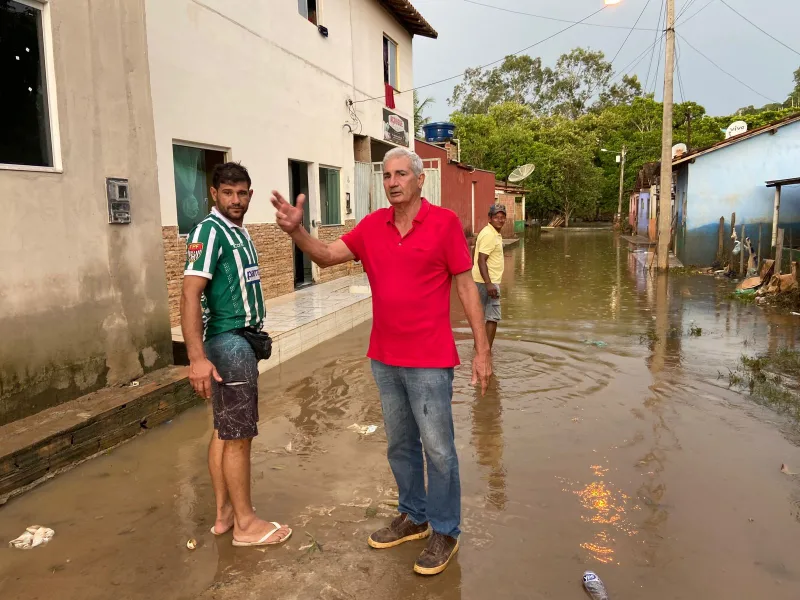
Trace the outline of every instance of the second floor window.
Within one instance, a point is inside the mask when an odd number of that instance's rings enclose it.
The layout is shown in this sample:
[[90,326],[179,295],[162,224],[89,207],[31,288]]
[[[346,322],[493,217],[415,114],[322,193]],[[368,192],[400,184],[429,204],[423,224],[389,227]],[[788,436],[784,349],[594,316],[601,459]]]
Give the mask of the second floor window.
[[298,0],[298,5],[299,13],[310,22],[318,26],[318,21],[317,0]]
[[396,90],[398,90],[397,45],[394,41],[384,35],[383,40],[383,56],[384,78],[384,82],[391,85]]

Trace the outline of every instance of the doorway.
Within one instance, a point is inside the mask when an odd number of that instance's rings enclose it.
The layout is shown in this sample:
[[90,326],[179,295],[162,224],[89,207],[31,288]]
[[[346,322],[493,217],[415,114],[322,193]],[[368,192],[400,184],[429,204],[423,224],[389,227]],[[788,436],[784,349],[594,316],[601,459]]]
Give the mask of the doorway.
[[[310,231],[310,213],[309,190],[309,163],[289,160],[290,202],[295,206],[297,197],[303,193],[306,197],[304,208],[303,226]],[[295,290],[313,284],[311,260],[293,243],[294,261],[294,278]]]

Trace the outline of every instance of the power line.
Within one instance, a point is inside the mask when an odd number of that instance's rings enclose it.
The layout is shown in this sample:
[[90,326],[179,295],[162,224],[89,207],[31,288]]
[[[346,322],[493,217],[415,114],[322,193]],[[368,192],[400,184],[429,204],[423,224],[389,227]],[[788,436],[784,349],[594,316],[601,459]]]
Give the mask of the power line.
[[[647,75],[645,81],[645,93],[649,87],[650,74],[651,74],[654,56],[655,56],[655,47],[654,47],[651,56],[648,69]],[[663,31],[661,25],[665,6],[665,2],[662,2],[657,24],[657,31]],[[663,38],[663,33],[661,38],[659,38],[658,33],[656,33],[654,44],[654,46]]]
[[751,25],[778,43],[789,50],[800,56],[800,52],[799,52],[786,44],[753,22],[735,9],[731,6],[724,0],[720,0],[722,4],[732,11]]
[[[536,14],[510,9],[494,5],[487,4],[473,0],[460,0],[463,2],[503,12],[519,15],[526,16],[552,21],[565,23],[578,24],[586,26],[603,28],[618,29],[629,29],[629,27],[621,25],[598,24],[592,23],[587,23],[583,21],[575,21]],[[634,30],[645,31],[652,31],[651,29],[643,28],[637,28],[634,26]]]
[[710,0],[709,2],[696,12],[679,23],[676,24],[676,26],[681,26],[683,25],[697,16],[701,13],[717,0]]
[[694,46],[684,37],[676,33],[687,45],[704,58],[719,70],[742,85],[761,97],[773,103],[779,103],[779,102],[764,95],[754,88],[744,82],[734,75],[724,69]]
[[688,0],[683,4],[685,5],[681,8],[676,17],[676,21],[687,12],[689,8],[693,5],[696,0]]
[[[576,22],[565,28],[551,35],[505,57],[475,68],[481,70],[487,67],[503,62],[508,56],[519,55],[571,29],[605,10],[606,5],[603,5],[600,9],[592,13],[580,21]],[[422,85],[400,92],[396,92],[398,95],[422,89],[462,77],[466,74],[463,72],[437,81]],[[385,95],[378,96],[352,101],[356,104],[364,102],[384,99]]]
[[686,101],[686,96],[680,68],[680,60],[681,56],[680,47],[677,43],[676,39],[676,70],[679,87],[680,94],[682,103]]
[[662,58],[664,54],[664,42],[666,38],[667,11],[665,9],[663,16],[664,35],[660,39],[656,61],[656,66],[652,86],[653,91],[652,92],[655,99],[655,97],[659,80],[658,75]]
[[656,44],[658,44],[665,34],[663,34],[658,39],[650,44],[627,65],[621,69],[617,71],[611,82],[612,83],[621,76],[627,75],[638,66]]
[[635,23],[630,29],[622,44],[612,60],[610,64],[614,63],[629,39],[645,12],[651,1],[652,0],[647,0],[647,1]]

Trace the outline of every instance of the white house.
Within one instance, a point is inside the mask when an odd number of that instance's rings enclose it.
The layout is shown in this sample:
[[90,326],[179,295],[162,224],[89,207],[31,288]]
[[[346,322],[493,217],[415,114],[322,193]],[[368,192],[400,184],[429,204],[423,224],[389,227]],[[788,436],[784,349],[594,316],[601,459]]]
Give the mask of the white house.
[[[394,145],[413,146],[412,36],[436,37],[436,33],[407,0],[146,0],[147,31],[164,247],[172,322],[177,323],[185,236],[209,209],[209,176],[213,166],[225,160],[241,161],[251,173],[255,195],[246,221],[261,258],[262,284],[266,297],[289,293],[296,287],[346,274],[355,268],[352,264],[321,271],[296,251],[274,223],[274,208],[268,203],[271,189],[308,196],[307,226],[322,239],[334,239],[356,225],[356,190],[368,189],[369,174],[364,164],[379,160]],[[386,84],[392,85],[395,109],[387,108]],[[356,180],[368,177],[365,185],[356,185]]]

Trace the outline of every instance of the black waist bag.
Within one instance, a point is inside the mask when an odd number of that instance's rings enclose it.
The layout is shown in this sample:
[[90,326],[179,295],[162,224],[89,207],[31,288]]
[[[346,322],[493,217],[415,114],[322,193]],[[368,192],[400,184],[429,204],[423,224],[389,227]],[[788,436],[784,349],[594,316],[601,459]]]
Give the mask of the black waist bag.
[[257,360],[267,360],[271,357],[272,349],[272,340],[268,333],[257,331],[250,329],[242,329],[237,331],[250,345],[254,352]]

